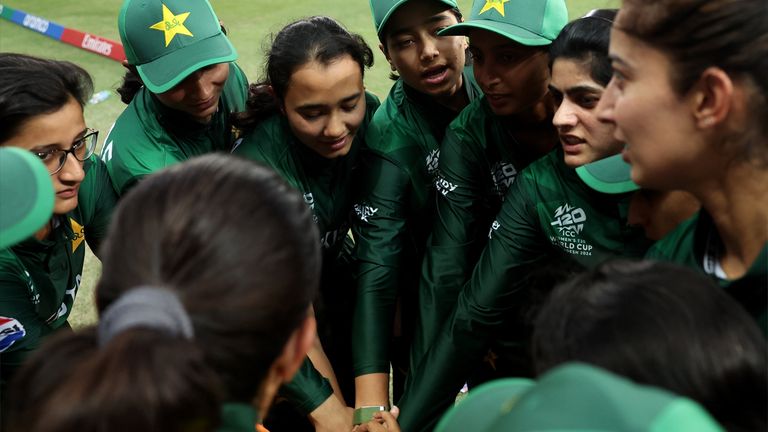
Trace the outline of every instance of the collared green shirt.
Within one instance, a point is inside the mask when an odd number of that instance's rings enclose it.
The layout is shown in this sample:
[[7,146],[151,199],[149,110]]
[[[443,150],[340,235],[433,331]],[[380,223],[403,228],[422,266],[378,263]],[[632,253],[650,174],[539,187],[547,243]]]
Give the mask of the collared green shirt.
[[216,151],[230,151],[234,137],[228,117],[231,113],[243,111],[247,95],[247,80],[241,69],[234,63],[230,63],[230,72],[221,94],[218,109],[208,124],[202,124],[195,121],[186,114],[167,107],[158,100],[156,96],[143,87],[139,91],[129,105],[117,119],[106,138],[101,155],[106,164],[114,187],[118,194],[122,195],[142,177],[193,157]]
[[717,275],[719,256],[723,246],[711,216],[704,210],[700,210],[697,214],[682,224],[658,242],[648,251],[646,258],[677,263],[694,269],[711,277],[750,313],[757,321],[764,334],[768,336],[768,242],[764,245],[760,253],[744,276],[733,281]]
[[[369,149],[363,157],[365,174],[360,183],[360,199],[355,205],[356,219],[352,227],[356,242],[356,257],[358,261],[358,294],[353,331],[355,376],[372,373],[389,373],[389,343],[398,293],[405,295],[404,303],[415,303],[418,275],[426,239],[431,229],[433,218],[434,184],[439,154],[439,146],[448,124],[459,114],[440,105],[433,99],[410,88],[401,79],[394,84],[387,98],[374,116],[366,136]],[[464,72],[464,88],[470,101],[479,97],[480,92],[469,69]],[[413,327],[408,316],[404,316],[404,332]]]
[[404,431],[429,430],[444,410],[450,406],[456,393],[482,358],[492,341],[521,335],[521,318],[525,315],[527,302],[526,278],[532,270],[544,263],[559,262],[567,257],[586,267],[592,267],[611,257],[642,257],[649,244],[641,230],[626,225],[630,194],[612,195],[598,193],[583,183],[572,169],[564,164],[562,150],[558,148],[523,170],[509,189],[500,212],[489,230],[489,239],[469,280],[459,294],[456,305],[430,347],[408,379],[404,395],[399,404],[402,413],[399,420]]
[[52,222],[54,226],[48,238],[40,241],[32,237],[10,248],[0,250],[0,384],[5,383],[29,354],[38,348],[46,336],[59,329],[68,327],[67,321],[80,286],[85,255],[86,243],[98,255],[117,199],[102,161],[93,155],[84,165],[85,176],[78,193],[78,206],[68,214],[54,216]]
[[221,413],[221,426],[217,428],[217,432],[254,432],[256,424],[260,422],[260,417],[258,412],[252,405],[241,403],[227,403],[222,406]]
[[521,170],[546,153],[518,141],[500,117],[493,113],[484,96],[474,101],[452,122],[441,145],[436,183],[436,201],[434,223],[422,266],[419,290],[419,320],[411,353],[411,362],[414,366],[440,330],[440,326],[452,310],[459,292],[469,276],[488,239],[488,231],[494,218],[498,213],[507,191]]
[[[323,282],[320,290],[324,294],[330,290],[342,290],[346,287],[333,285],[346,278],[334,277],[336,260],[347,258],[340,256],[347,234],[353,206],[353,190],[358,174],[359,156],[365,145],[365,137],[368,125],[379,104],[378,97],[366,92],[366,114],[347,155],[333,159],[326,159],[304,145],[292,134],[285,116],[276,114],[262,121],[252,130],[247,132],[236,144],[233,153],[263,163],[276,171],[288,183],[300,192],[313,212],[313,216],[321,235],[320,241],[323,248]],[[289,399],[301,412],[308,414],[325,401],[333,392],[329,383],[312,365],[308,358],[293,379],[281,389],[281,394]]]

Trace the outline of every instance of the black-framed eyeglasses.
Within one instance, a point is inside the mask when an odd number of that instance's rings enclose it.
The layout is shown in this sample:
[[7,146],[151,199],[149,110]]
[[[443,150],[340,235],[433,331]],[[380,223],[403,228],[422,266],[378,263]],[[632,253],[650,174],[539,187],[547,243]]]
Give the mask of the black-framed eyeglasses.
[[98,130],[87,129],[83,137],[74,142],[71,148],[66,150],[56,148],[48,150],[33,151],[40,159],[48,169],[49,173],[53,175],[59,172],[65,164],[69,153],[71,153],[78,161],[83,162],[89,158],[94,152],[98,138]]

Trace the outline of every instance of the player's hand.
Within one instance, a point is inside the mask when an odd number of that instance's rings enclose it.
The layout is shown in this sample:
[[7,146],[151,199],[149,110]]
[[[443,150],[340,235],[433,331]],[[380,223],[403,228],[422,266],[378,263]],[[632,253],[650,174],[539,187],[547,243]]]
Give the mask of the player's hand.
[[399,415],[399,407],[393,406],[391,411],[378,412],[374,414],[373,418],[370,422],[362,424],[356,427],[355,432],[400,432],[399,425],[396,420]]

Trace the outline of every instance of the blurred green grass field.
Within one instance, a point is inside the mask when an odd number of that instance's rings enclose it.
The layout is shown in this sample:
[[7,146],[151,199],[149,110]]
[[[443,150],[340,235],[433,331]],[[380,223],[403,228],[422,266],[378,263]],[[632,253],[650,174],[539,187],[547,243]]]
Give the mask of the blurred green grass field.
[[[374,67],[366,75],[366,87],[383,99],[391,86],[388,67],[382,53],[375,48],[378,44],[367,0],[310,0],[288,1],[242,0],[211,0],[214,9],[227,28],[232,41],[241,56],[238,62],[252,83],[260,79],[263,65],[263,54],[269,42],[269,36],[294,19],[315,15],[326,15],[334,17],[347,26],[350,31],[361,34],[375,50],[376,56]],[[15,52],[71,61],[84,67],[93,77],[96,91],[117,89],[121,81],[124,68],[117,62],[54,40],[4,20],[0,19],[0,52]],[[59,0],[0,0],[0,4],[24,11],[75,29],[119,41],[116,23],[121,0],[86,1],[76,0],[66,2]],[[93,287],[101,272],[99,260],[89,253],[87,257],[80,291],[70,319],[72,326],[78,328],[96,322],[93,301]],[[86,108],[85,115],[88,125],[101,131],[104,138],[114,120],[125,107],[113,91],[112,97],[101,103]],[[618,7],[620,0],[567,0],[571,18],[577,17],[594,8]],[[468,15],[472,0],[458,0],[461,9]]]

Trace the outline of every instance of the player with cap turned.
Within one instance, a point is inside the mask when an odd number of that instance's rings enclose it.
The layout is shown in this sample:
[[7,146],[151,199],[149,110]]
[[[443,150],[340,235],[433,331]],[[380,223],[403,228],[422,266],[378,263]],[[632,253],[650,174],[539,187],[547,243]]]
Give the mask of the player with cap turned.
[[369,149],[362,155],[363,165],[359,199],[355,205],[356,217],[353,230],[357,244],[356,256],[359,261],[357,302],[354,321],[354,356],[356,423],[369,418],[372,412],[389,407],[389,380],[390,362],[394,363],[394,395],[400,395],[408,362],[408,350],[415,321],[418,274],[426,239],[431,229],[434,197],[434,177],[439,147],[448,125],[464,107],[481,95],[469,69],[465,67],[466,40],[462,37],[437,35],[439,31],[462,20],[456,0],[371,0],[370,5],[381,49],[390,65],[396,82],[370,124],[366,138]]
[[[524,321],[531,298],[540,293],[529,292],[530,274],[544,266],[565,266],[574,261],[581,266],[590,267],[614,256],[642,257],[650,243],[639,229],[626,224],[627,208],[636,185],[629,180],[629,168],[618,156],[623,143],[613,138],[613,127],[599,121],[594,110],[611,75],[608,47],[610,27],[615,10],[598,10],[567,25],[549,47],[552,74],[549,87],[557,109],[552,120],[559,135],[560,146],[522,171],[508,191],[499,213],[489,229],[489,239],[470,278],[458,295],[455,306],[434,337],[434,341],[408,379],[405,393],[400,403],[402,429],[410,431],[429,430],[440,415],[453,401],[456,393],[477,367],[490,346],[502,342],[510,357],[526,352],[527,328]],[[519,376],[532,373],[528,356],[522,356],[507,373]]]
[[483,98],[473,101],[450,125],[441,147],[436,184],[437,189],[435,222],[422,266],[419,294],[419,321],[411,354],[411,365],[417,364],[454,306],[459,291],[468,278],[487,241],[487,234],[507,192],[521,170],[553,148],[558,135],[552,124],[555,104],[547,88],[549,74],[547,49],[567,22],[567,9],[563,0],[537,1],[513,0],[508,1],[474,1],[469,21],[442,30],[440,34],[469,36],[469,50],[472,56],[474,75],[484,94]]
[[[229,151],[234,138],[228,120],[230,113],[242,111],[247,97],[247,80],[242,71],[234,62],[237,58],[237,52],[224,33],[217,17],[207,0],[125,0],[118,16],[118,30],[126,52],[128,73],[122,88],[118,90],[128,106],[115,122],[105,141],[101,155],[107,166],[115,189],[121,196],[142,177],[162,168],[198,155],[216,151]],[[132,79],[141,86],[131,86]]]
[[[6,384],[28,355],[37,349],[44,339],[58,330],[69,328],[68,319],[80,286],[87,244],[97,257],[117,198],[111,186],[104,163],[93,154],[99,133],[86,127],[82,109],[92,91],[92,80],[85,70],[69,62],[49,60],[19,54],[1,53],[0,62],[0,145],[6,153],[4,160],[13,153],[10,148],[21,148],[25,153],[24,157],[16,154],[17,166],[3,167],[0,177],[14,176],[16,192],[0,195],[3,232],[0,236],[2,247],[0,251],[0,396],[7,397]],[[45,165],[47,178],[36,176],[34,181],[21,181],[27,170],[35,166],[28,163],[26,153],[38,159]],[[44,201],[47,194],[55,195],[51,218],[50,206],[34,198],[39,194]],[[11,205],[10,200],[22,198],[27,205]]]

